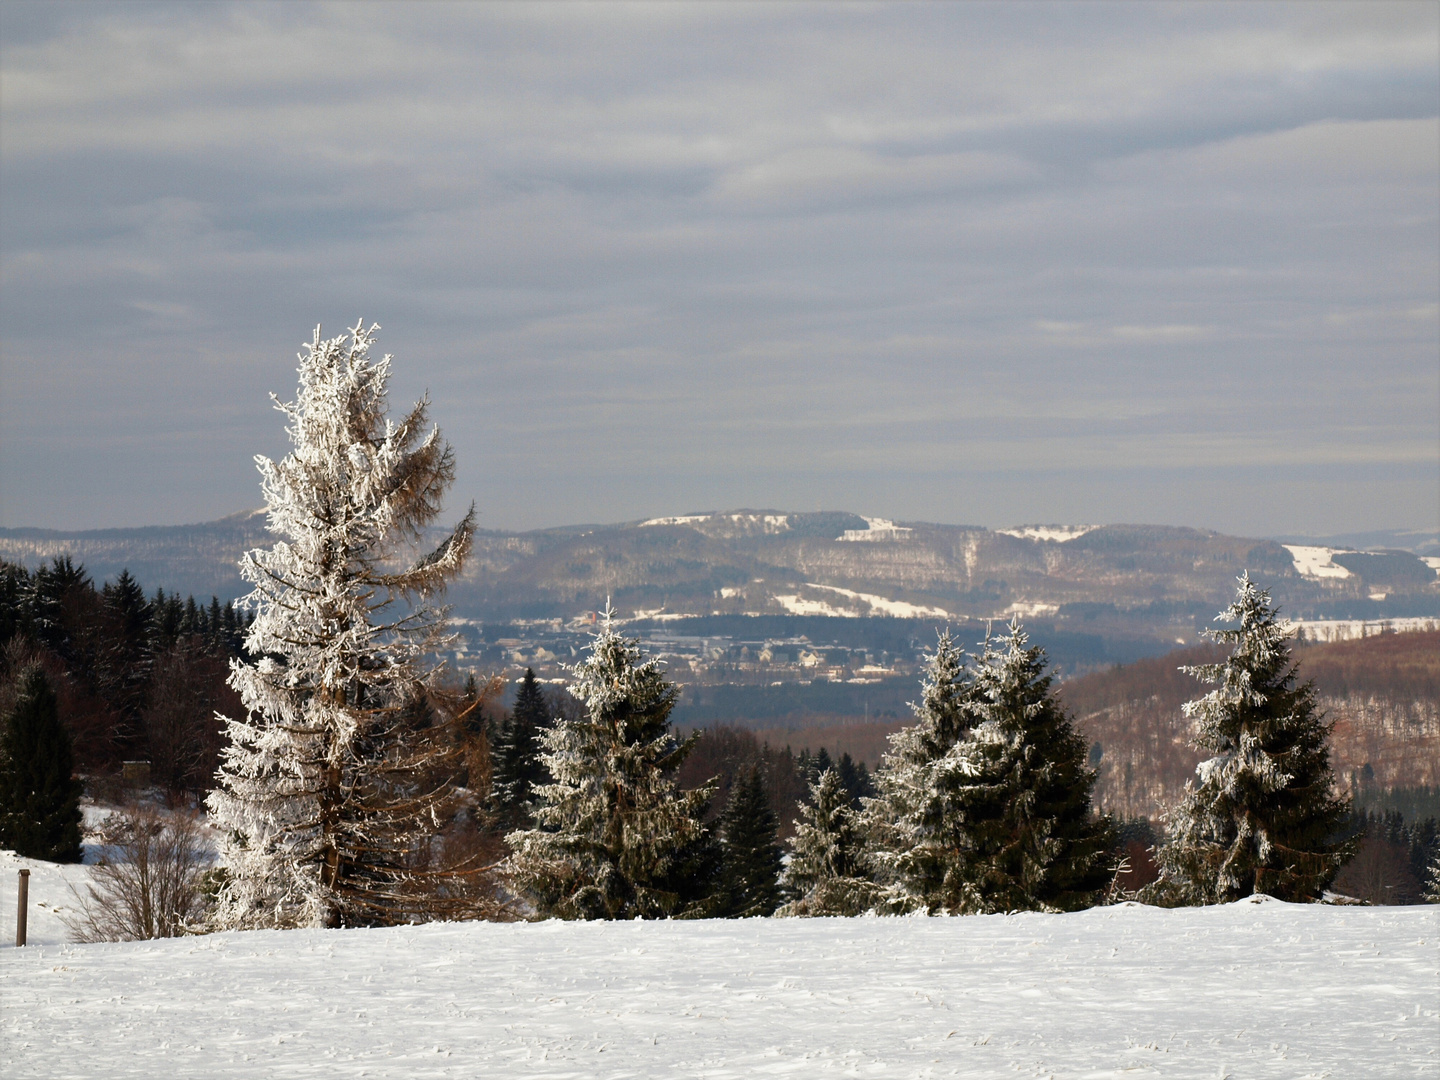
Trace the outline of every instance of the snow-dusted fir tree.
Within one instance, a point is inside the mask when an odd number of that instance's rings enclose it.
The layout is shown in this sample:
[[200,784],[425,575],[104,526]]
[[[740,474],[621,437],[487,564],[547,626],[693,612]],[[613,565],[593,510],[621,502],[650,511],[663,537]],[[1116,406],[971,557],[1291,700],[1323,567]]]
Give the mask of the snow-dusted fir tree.
[[1112,877],[1104,859],[1112,837],[1109,821],[1092,815],[1093,773],[1086,767],[1087,747],[1052,691],[1041,648],[1031,646],[1017,618],[998,642],[988,641],[974,672],[968,705],[980,723],[931,769],[939,808],[957,847],[928,909],[958,914],[1027,910],[1068,911],[1092,905]]
[[947,633],[940,635],[935,652],[928,657],[921,702],[913,707],[917,722],[893,734],[875,778],[880,794],[866,802],[864,816],[872,874],[883,887],[881,903],[885,910],[901,913],[922,908],[934,912],[950,910],[957,901],[968,846],[963,815],[951,799],[953,788],[967,781],[962,772],[939,769],[977,723],[972,686],[965,672],[964,655]]
[[780,908],[775,914],[794,917],[855,916],[873,908],[879,892],[865,871],[864,846],[858,814],[852,807],[850,794],[834,768],[826,769],[811,787],[811,802],[801,807],[801,815],[792,844],[792,856],[784,876],[784,885],[796,898]]
[[1219,684],[1208,694],[1183,706],[1194,723],[1194,745],[1215,755],[1197,766],[1198,785],[1190,785],[1169,819],[1169,838],[1158,854],[1163,877],[1156,893],[1191,904],[1222,903],[1260,892],[1290,901],[1317,901],[1354,846],[1342,837],[1350,800],[1336,795],[1328,748],[1329,727],[1320,715],[1312,685],[1299,683],[1287,642],[1290,631],[1279,622],[1268,592],[1257,587],[1245,573],[1239,580],[1236,600],[1217,619],[1239,624],[1232,628],[1206,631],[1210,639],[1233,645],[1232,655],[1222,662],[1184,669],[1205,682]]
[[1432,857],[1428,865],[1427,874],[1423,896],[1424,901],[1431,904],[1440,904],[1440,851],[1437,851]]
[[542,758],[553,782],[537,787],[532,808],[536,828],[512,833],[506,838],[514,850],[506,865],[516,887],[540,916],[573,919],[660,918],[704,914],[719,867],[719,852],[703,820],[713,787],[681,792],[670,777],[695,741],[677,741],[668,722],[678,694],[653,659],[645,659],[637,642],[623,638],[615,629],[607,611],[605,623],[590,648],[590,655],[576,667],[570,692],[586,706],[582,718],[559,717],[541,734]]
[[292,451],[280,462],[257,456],[270,530],[280,537],[272,548],[246,553],[240,572],[255,587],[247,602],[256,614],[245,641],[250,659],[232,661],[230,681],[245,705],[246,715],[226,721],[230,740],[208,806],[220,833],[223,879],[213,921],[220,928],[374,924],[414,918],[415,871],[453,791],[448,747],[426,699],[436,672],[426,659],[444,631],[443,612],[426,603],[459,570],[472,545],[473,509],[436,549],[417,559],[403,558],[437,516],[454,472],[453,452],[428,421],[425,399],[397,423],[386,417],[390,356],[374,363],[368,354],[377,328],[360,323],[346,336],[324,340],[319,330],[300,357],[298,396],[276,406],[287,418]]

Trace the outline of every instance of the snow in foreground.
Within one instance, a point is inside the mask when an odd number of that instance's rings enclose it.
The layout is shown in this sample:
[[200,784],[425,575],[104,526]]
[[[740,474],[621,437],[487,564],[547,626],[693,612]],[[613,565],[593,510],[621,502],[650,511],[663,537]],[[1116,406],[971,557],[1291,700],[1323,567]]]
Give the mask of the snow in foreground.
[[570,1077],[934,1076],[1395,1077],[1440,1075],[1440,1002],[1436,1002],[1440,908],[1345,908],[1288,905],[1262,898],[1218,908],[1165,911],[1131,905],[1062,916],[581,924],[454,924],[380,930],[233,933],[160,942],[0,949],[4,1004],[0,1070],[8,1077]]

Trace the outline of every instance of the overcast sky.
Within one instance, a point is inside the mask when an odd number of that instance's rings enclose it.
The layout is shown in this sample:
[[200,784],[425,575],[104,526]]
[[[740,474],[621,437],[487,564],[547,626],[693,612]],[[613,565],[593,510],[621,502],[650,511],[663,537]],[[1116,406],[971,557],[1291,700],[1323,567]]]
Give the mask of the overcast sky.
[[1161,522],[1256,535],[1440,526],[1440,4],[744,5],[26,4],[0,4],[0,526],[93,527],[202,521],[260,504],[253,455],[287,448],[267,393],[294,394],[296,352],[318,321],[332,334],[361,318],[381,324],[396,410],[427,389],[460,462],[451,518],[474,498],[485,528],[523,528],[727,508],[828,509],[952,523]]

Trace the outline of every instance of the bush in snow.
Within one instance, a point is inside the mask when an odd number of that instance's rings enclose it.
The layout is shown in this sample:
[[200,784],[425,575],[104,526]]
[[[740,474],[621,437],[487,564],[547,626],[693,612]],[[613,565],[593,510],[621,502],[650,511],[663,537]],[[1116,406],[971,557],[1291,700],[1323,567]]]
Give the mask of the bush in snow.
[[707,915],[720,857],[703,819],[713,788],[681,792],[670,777],[699,735],[678,743],[668,721],[678,693],[653,660],[645,660],[637,644],[616,633],[607,613],[605,625],[592,644],[589,657],[577,666],[570,691],[586,708],[580,717],[560,717],[540,735],[543,761],[553,779],[535,790],[534,829],[514,832],[506,838],[514,850],[506,866],[516,886],[541,916],[574,919],[656,918]]
[[867,875],[863,863],[864,848],[858,818],[847,789],[835,768],[826,769],[811,788],[811,802],[803,806],[792,846],[792,855],[784,876],[784,884],[797,898],[778,909],[777,915],[802,917],[857,916],[874,907],[878,891]]
[[33,664],[20,675],[17,697],[5,717],[0,737],[0,847],[11,848],[22,856],[57,862],[79,862],[81,858],[81,815],[79,801],[83,786],[73,776],[71,739],[59,721],[57,696],[42,668]]
[[1336,796],[1328,746],[1329,726],[1322,721],[1311,684],[1299,684],[1287,643],[1289,631],[1279,623],[1268,592],[1258,587],[1242,574],[1235,601],[1217,619],[1239,624],[1232,629],[1208,630],[1210,639],[1233,644],[1232,654],[1223,662],[1185,669],[1203,681],[1218,684],[1214,691],[1183,706],[1195,725],[1194,745],[1215,755],[1197,766],[1198,785],[1187,785],[1185,796],[1169,817],[1169,839],[1158,854],[1163,876],[1149,894],[1161,902],[1203,904],[1228,902],[1259,892],[1290,901],[1317,901],[1353,849],[1353,841],[1342,839],[1350,801]]
[[444,614],[424,602],[460,570],[471,545],[473,510],[429,555],[400,561],[437,516],[455,470],[452,451],[428,420],[425,399],[397,423],[386,416],[390,357],[373,364],[368,355],[376,328],[361,324],[346,336],[322,341],[319,330],[300,358],[298,397],[276,407],[287,416],[293,449],[280,463],[258,457],[270,530],[281,537],[271,549],[247,552],[241,574],[255,587],[247,602],[257,613],[245,640],[251,660],[232,660],[231,681],[248,711],[227,723],[230,742],[208,807],[223,836],[220,860],[224,878],[213,920],[218,927],[381,924],[425,917],[440,894],[434,869],[416,870],[430,860],[433,835],[452,812],[461,741],[429,705],[436,672],[425,660],[442,637]]
[[77,896],[81,904],[79,915],[67,921],[76,940],[84,942],[117,941],[177,937],[196,927],[203,915],[209,858],[196,819],[188,813],[164,813],[151,807],[137,806],[112,814],[99,832],[105,853],[91,872],[91,884]]

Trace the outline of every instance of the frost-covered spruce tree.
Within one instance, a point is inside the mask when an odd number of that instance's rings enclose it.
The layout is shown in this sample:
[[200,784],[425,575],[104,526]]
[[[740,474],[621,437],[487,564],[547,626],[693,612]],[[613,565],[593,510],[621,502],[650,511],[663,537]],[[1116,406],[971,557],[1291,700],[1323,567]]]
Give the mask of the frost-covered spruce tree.
[[973,701],[973,687],[964,669],[964,655],[947,632],[941,635],[928,661],[920,703],[913,706],[917,722],[893,734],[876,775],[879,796],[865,802],[864,819],[872,874],[883,887],[881,906],[895,914],[920,909],[936,912],[949,910],[957,904],[968,846],[962,809],[950,798],[955,787],[968,779],[962,773],[938,768],[965,739],[978,720]]
[[452,451],[428,420],[424,399],[397,423],[386,417],[390,356],[374,363],[368,355],[377,327],[358,324],[347,337],[322,340],[319,329],[300,358],[298,395],[292,403],[275,402],[288,419],[292,451],[279,463],[257,456],[270,530],[280,537],[271,549],[249,551],[241,562],[241,574],[255,587],[247,602],[256,614],[244,641],[250,658],[232,661],[230,680],[247,712],[226,722],[230,740],[208,806],[221,835],[222,879],[213,922],[220,928],[375,924],[413,919],[421,887],[415,875],[453,792],[452,743],[438,727],[426,698],[437,672],[426,660],[443,636],[444,612],[426,603],[461,567],[472,545],[473,509],[436,549],[417,559],[404,557],[437,516],[455,470]]
[[1222,662],[1184,669],[1205,682],[1219,684],[1208,694],[1183,706],[1194,723],[1194,745],[1215,755],[1197,766],[1198,785],[1190,785],[1169,819],[1169,838],[1159,853],[1162,887],[1182,903],[1203,904],[1232,901],[1259,892],[1290,901],[1317,901],[1354,847],[1342,838],[1350,801],[1337,795],[1328,749],[1329,728],[1320,714],[1311,683],[1299,684],[1287,642],[1290,631],[1279,622],[1268,592],[1257,587],[1245,573],[1239,580],[1236,600],[1217,619],[1239,624],[1232,628],[1206,631],[1210,639],[1234,645],[1231,656]]
[[1093,905],[1111,877],[1104,860],[1112,838],[1109,821],[1092,815],[1091,797],[1095,776],[1086,766],[1087,746],[1052,691],[1041,648],[1028,646],[1028,638],[1016,618],[1000,642],[988,641],[974,673],[970,701],[979,724],[933,767],[934,784],[959,850],[929,909],[957,915],[1021,910],[1070,911]]
[[784,876],[784,885],[796,898],[775,912],[782,917],[858,916],[874,906],[879,895],[864,866],[864,844],[857,812],[853,809],[849,792],[835,769],[826,769],[811,787],[811,802],[803,806],[792,846],[792,856]]
[[619,636],[607,611],[605,623],[590,648],[590,655],[576,667],[570,692],[586,706],[580,718],[560,717],[541,734],[542,759],[553,781],[536,788],[532,812],[537,827],[506,836],[513,851],[505,866],[515,886],[540,916],[573,919],[663,918],[706,914],[719,864],[718,852],[703,820],[713,787],[681,792],[670,777],[699,736],[677,742],[668,721],[678,694],[653,659],[645,659],[637,642]]

